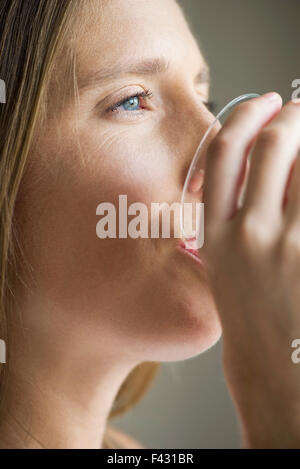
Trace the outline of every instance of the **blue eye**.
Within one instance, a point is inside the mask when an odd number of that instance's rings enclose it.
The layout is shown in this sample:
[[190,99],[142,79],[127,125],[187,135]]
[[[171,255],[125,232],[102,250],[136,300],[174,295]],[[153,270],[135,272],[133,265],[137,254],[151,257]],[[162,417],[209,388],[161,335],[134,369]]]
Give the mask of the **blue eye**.
[[140,111],[141,109],[140,98],[151,99],[152,95],[152,91],[148,90],[129,97],[124,100],[123,100],[112,107],[109,110],[113,112],[116,111],[120,108],[124,108],[122,109],[127,112],[134,111]]
[[[122,111],[129,112],[135,112],[140,111],[143,109],[140,102],[141,98],[148,99],[152,99],[153,95],[150,89],[130,96],[114,105],[107,110],[113,112],[117,112],[121,108]],[[215,103],[210,101],[203,103],[209,111],[213,113],[215,109]]]
[[137,107],[141,106],[140,105],[139,97],[137,96],[132,98],[131,98],[124,102],[121,106],[127,111],[138,110]]

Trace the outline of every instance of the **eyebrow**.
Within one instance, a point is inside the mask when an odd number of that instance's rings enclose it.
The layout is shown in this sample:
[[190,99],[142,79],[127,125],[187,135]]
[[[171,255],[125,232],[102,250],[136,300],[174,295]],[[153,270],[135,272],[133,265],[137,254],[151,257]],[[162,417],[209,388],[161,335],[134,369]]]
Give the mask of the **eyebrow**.
[[[128,74],[149,75],[157,74],[165,72],[170,68],[170,62],[164,57],[154,57],[135,62],[126,62],[115,64],[109,67],[99,71],[87,79],[79,80],[78,86],[80,90],[97,86],[115,78]],[[207,64],[205,62],[194,80],[196,84],[210,84],[210,70]]]

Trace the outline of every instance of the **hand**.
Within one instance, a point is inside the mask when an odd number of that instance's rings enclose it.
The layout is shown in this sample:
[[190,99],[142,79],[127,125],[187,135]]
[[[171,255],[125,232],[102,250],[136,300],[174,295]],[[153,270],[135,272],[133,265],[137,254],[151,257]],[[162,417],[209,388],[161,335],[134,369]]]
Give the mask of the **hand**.
[[[241,421],[245,447],[289,448],[293,447],[300,448],[300,366],[292,362],[292,341],[300,337],[300,162],[297,158],[300,144],[300,104],[290,102],[283,106],[280,96],[268,94],[241,104],[236,107],[208,148],[207,154],[203,201],[205,205],[205,244],[199,253],[205,264],[223,328],[223,363],[226,380]],[[244,202],[241,208],[238,204],[238,195],[247,175],[247,183]],[[250,148],[253,149],[251,165],[247,173],[247,158]]]

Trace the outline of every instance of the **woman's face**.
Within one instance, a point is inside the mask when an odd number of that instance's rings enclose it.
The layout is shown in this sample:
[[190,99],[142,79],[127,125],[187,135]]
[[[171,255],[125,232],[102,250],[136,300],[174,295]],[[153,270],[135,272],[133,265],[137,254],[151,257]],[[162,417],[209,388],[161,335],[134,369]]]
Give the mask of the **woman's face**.
[[[87,19],[74,44],[79,87],[79,100],[71,99],[70,85],[59,72],[55,78],[65,90],[66,98],[59,111],[47,123],[30,154],[30,167],[23,184],[18,211],[26,257],[33,267],[34,282],[28,292],[20,287],[19,293],[26,316],[25,322],[38,333],[42,344],[52,340],[56,347],[64,345],[66,354],[71,348],[74,356],[96,356],[103,351],[133,361],[168,361],[183,360],[196,355],[214,344],[220,338],[221,330],[214,302],[207,286],[205,273],[194,259],[178,248],[179,238],[98,238],[95,227],[101,218],[96,213],[97,206],[104,201],[114,204],[118,213],[119,195],[126,195],[128,207],[135,202],[144,203],[150,209],[152,202],[171,204],[179,201],[188,168],[200,140],[213,118],[203,103],[208,99],[209,88],[204,71],[206,65],[195,40],[180,9],[174,0],[94,0],[92,10],[86,10]],[[113,109],[118,103],[150,89],[153,98],[137,97]],[[50,98],[57,99],[54,86]]]

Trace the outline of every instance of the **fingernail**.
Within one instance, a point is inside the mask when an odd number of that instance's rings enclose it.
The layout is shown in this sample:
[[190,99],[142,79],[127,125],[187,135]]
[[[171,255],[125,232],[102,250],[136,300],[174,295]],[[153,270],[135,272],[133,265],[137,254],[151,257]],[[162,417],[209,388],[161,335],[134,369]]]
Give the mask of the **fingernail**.
[[199,190],[203,187],[204,179],[204,170],[201,169],[196,172],[195,173],[192,177],[189,184],[189,189],[190,191],[195,193],[201,191]]
[[282,99],[280,95],[276,92],[269,92],[261,96],[264,98],[268,100],[269,101],[280,101]]

